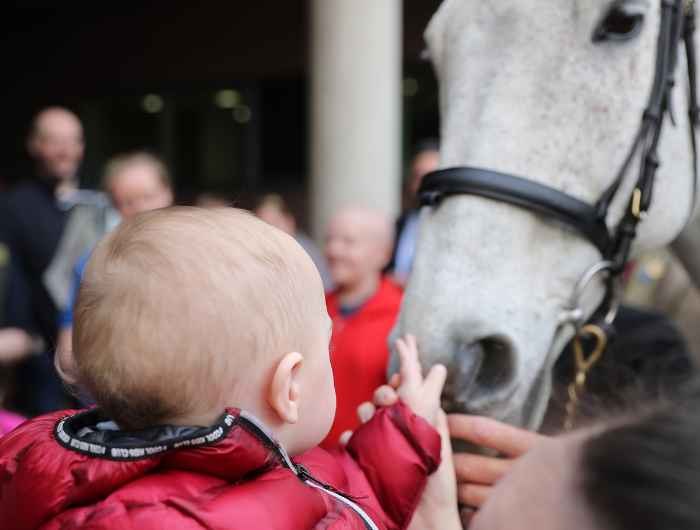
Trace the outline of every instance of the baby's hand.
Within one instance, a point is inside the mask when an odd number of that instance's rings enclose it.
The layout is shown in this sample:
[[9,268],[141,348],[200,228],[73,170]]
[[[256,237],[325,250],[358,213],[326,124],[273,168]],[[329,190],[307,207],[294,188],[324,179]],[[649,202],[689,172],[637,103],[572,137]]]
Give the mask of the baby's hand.
[[[400,378],[393,377],[389,386],[398,384],[397,393],[416,413],[432,423],[440,433],[442,444],[442,462],[436,473],[429,477],[427,485],[413,518],[409,530],[417,529],[462,530],[457,507],[456,481],[446,417],[440,406],[440,398],[446,377],[446,368],[442,365],[434,365],[423,379],[418,356],[417,344],[414,336],[408,335],[398,340],[396,344],[400,359]],[[385,397],[390,394],[385,387],[378,389],[377,394],[383,393]],[[379,401],[380,395],[375,395],[375,401]]]
[[419,362],[417,345],[415,337],[409,334],[397,340],[396,345],[400,359],[400,380],[397,390],[399,396],[414,412],[436,426],[441,402],[440,397],[446,378],[447,372],[445,366],[438,364],[432,366],[426,377],[423,379],[421,366]]

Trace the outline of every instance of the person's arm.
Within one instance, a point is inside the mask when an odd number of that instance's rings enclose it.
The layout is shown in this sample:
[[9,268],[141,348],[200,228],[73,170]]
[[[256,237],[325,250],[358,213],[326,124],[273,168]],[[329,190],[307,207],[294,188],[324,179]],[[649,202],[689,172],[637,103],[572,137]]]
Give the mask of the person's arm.
[[[457,506],[457,489],[450,436],[447,419],[443,411],[439,411],[436,427],[441,437],[441,462],[436,472],[429,477],[407,530],[463,530]],[[358,407],[358,415],[362,424],[367,423],[373,418],[378,409],[393,406],[399,399],[397,392],[400,382],[400,374],[394,374],[389,383],[377,389],[374,394],[372,403],[366,402]],[[343,434],[344,444],[350,439],[352,432],[348,431]]]
[[[418,360],[415,339],[409,336],[397,344],[401,360],[401,376],[395,392],[396,397],[391,406],[379,410],[370,421],[359,428],[350,439],[347,446],[347,454],[351,455],[366,477],[376,495],[382,510],[390,520],[385,522],[391,528],[407,528],[417,507],[426,504],[424,492],[433,492],[427,503],[430,507],[429,518],[423,518],[423,529],[451,530],[460,528],[457,510],[456,491],[451,463],[446,418],[440,408],[440,396],[446,375],[445,367],[436,366],[423,378]],[[428,476],[436,470],[440,470],[441,479],[428,481]]]
[[455,471],[452,455],[452,451],[446,416],[442,413],[439,418],[437,427],[441,437],[441,448],[442,460],[437,471],[429,477],[425,489],[407,530],[462,530],[460,518],[456,503],[456,494]]
[[3,318],[0,326],[4,328],[17,328],[22,330],[27,334],[34,337],[39,335],[39,331],[35,325],[35,320],[32,308],[32,293],[26,273],[18,264],[18,259],[17,254],[10,252],[9,264],[6,270],[4,297],[2,301],[3,307]]
[[90,254],[88,253],[80,258],[73,269],[72,278],[72,282],[66,307],[62,312],[59,318],[59,329],[57,340],[56,353],[54,357],[54,365],[59,375],[64,382],[69,385],[75,385],[77,382],[77,369],[73,355],[72,338],[73,314],[76,301],[80,285]]

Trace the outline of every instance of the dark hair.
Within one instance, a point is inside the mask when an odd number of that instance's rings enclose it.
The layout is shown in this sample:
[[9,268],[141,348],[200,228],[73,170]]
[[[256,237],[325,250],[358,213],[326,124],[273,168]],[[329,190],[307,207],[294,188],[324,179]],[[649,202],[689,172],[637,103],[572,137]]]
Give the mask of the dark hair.
[[413,152],[413,158],[424,152],[432,152],[434,151],[439,152],[440,148],[440,144],[439,139],[435,138],[425,138],[420,140],[415,144]]
[[593,511],[595,519],[607,530],[639,529],[652,530],[686,530],[700,527],[700,383],[696,380],[678,395],[635,417],[628,417],[593,435],[583,443],[581,458],[582,483],[583,493]]

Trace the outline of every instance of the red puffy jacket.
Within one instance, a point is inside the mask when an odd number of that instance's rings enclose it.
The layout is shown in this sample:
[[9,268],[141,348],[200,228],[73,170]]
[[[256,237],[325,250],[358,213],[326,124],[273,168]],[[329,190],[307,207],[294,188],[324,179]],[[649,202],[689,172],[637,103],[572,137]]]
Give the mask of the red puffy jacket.
[[97,426],[103,419],[97,409],[54,413],[29,421],[0,439],[0,526],[3,530],[40,529],[52,530],[87,529],[246,529],[390,529],[407,527],[429,474],[436,469],[440,458],[440,437],[431,426],[400,403],[382,411],[357,431],[344,451],[329,452],[317,447],[291,460],[253,418],[230,408],[212,428],[166,426],[130,434]]

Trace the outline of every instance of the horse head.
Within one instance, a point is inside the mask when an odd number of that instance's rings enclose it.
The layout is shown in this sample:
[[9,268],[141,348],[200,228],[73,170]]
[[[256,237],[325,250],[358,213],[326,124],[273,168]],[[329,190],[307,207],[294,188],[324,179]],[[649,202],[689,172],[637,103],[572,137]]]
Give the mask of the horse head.
[[[518,176],[548,186],[587,203],[594,204],[615,179],[635,139],[650,94],[656,69],[657,39],[661,22],[660,1],[628,0],[501,0],[497,2],[445,0],[425,31],[430,54],[439,82],[442,125],[441,167],[471,166]],[[409,331],[417,336],[424,364],[444,363],[450,371],[443,401],[448,410],[488,415],[523,427],[538,428],[550,394],[552,366],[575,331],[574,326],[563,324],[577,283],[602,257],[599,249],[571,227],[531,210],[481,196],[461,195],[447,195],[438,206],[422,207],[415,263],[392,339]],[[675,88],[671,93],[669,108],[675,112],[675,126],[671,125],[668,111],[657,151],[662,164],[656,173],[653,202],[638,227],[634,251],[668,244],[681,230],[693,207],[693,156],[688,132],[686,62],[679,51]],[[629,205],[640,169],[640,157],[634,156],[603,221],[613,233]],[[606,286],[601,274],[590,283],[578,304],[584,318],[592,313],[604,298]],[[396,357],[392,355],[390,371],[396,370]]]

